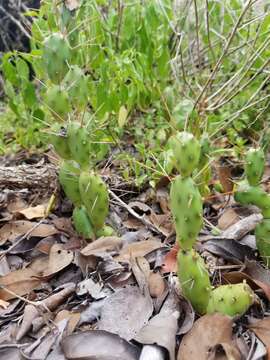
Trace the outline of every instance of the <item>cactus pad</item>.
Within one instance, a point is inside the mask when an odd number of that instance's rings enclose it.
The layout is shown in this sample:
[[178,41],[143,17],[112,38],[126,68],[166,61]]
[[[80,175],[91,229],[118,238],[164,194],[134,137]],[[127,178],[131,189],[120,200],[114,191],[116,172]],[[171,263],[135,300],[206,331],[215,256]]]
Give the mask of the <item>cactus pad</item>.
[[259,185],[260,182],[262,178],[264,171],[265,158],[264,153],[262,149],[258,149],[250,148],[246,156],[245,173],[248,181],[250,185],[255,186]]
[[73,224],[78,234],[85,238],[86,239],[94,239],[95,237],[94,231],[89,218],[86,210],[84,206],[80,207],[75,207],[73,211],[72,220],[73,220]]
[[87,210],[88,215],[93,226],[96,231],[102,228],[104,224],[106,217],[108,213],[109,205],[109,200],[107,187],[103,181],[100,176],[86,172],[82,172],[80,176],[79,185],[81,197],[84,204]]
[[115,232],[113,228],[107,225],[104,225],[101,229],[96,232],[96,236],[97,238],[101,237],[105,236],[103,237],[114,236],[115,234]]
[[259,253],[262,258],[267,266],[270,267],[270,219],[263,219],[261,223],[257,224],[257,225],[255,229],[256,242]]
[[60,168],[59,173],[59,180],[62,187],[66,195],[72,202],[75,206],[80,206],[82,202],[81,199],[79,188],[79,180],[80,170],[77,166],[77,164],[73,161],[63,161]]
[[71,67],[64,80],[65,87],[68,88],[69,99],[74,107],[80,109],[84,109],[87,103],[88,99],[88,95],[87,76],[85,76],[83,71],[76,65],[71,66]]
[[177,237],[181,248],[186,249],[191,249],[196,240],[200,230],[202,226],[202,199],[198,189],[191,178],[185,178],[183,179],[178,175],[173,182],[171,186],[170,193],[170,198],[171,210],[175,221],[175,225]]
[[170,146],[173,151],[174,155],[174,164],[177,169],[180,173],[182,177],[189,177],[198,165],[200,158],[200,144],[196,138],[190,133],[186,132],[181,132],[170,139]]
[[244,314],[253,303],[255,296],[251,288],[245,282],[240,284],[224,285],[220,286],[212,291],[207,309],[207,313],[211,314],[216,312],[231,316],[240,316]]
[[68,71],[68,63],[71,56],[71,52],[68,43],[61,33],[52,33],[49,37],[45,39],[44,44],[43,55],[43,59],[46,69],[48,75],[52,82],[59,84],[62,80]]
[[46,93],[45,100],[45,102],[52,114],[52,115],[58,119],[65,119],[66,115],[69,113],[70,109],[70,104],[67,92],[63,90],[62,91],[58,85],[54,85],[54,86],[49,87]]
[[203,314],[206,312],[211,290],[211,286],[209,276],[203,260],[196,251],[192,249],[190,250],[180,250],[177,257],[178,265],[178,276],[183,292],[184,296],[189,300],[194,308],[198,313]]
[[78,162],[81,166],[82,168],[86,168],[89,164],[90,152],[90,146],[89,135],[87,131],[83,126],[82,128],[78,122],[71,122],[68,126],[67,130],[69,147],[74,160]]
[[262,210],[262,214],[264,218],[270,218],[270,195],[264,191],[264,190],[257,186],[249,186],[249,185],[245,183],[241,185],[240,185],[237,191],[234,196],[235,200],[241,204],[244,205],[251,204],[256,206]]
[[56,153],[64,159],[71,159],[71,153],[68,144],[66,130],[61,124],[57,123],[56,123],[51,126],[49,139],[50,143],[54,146]]

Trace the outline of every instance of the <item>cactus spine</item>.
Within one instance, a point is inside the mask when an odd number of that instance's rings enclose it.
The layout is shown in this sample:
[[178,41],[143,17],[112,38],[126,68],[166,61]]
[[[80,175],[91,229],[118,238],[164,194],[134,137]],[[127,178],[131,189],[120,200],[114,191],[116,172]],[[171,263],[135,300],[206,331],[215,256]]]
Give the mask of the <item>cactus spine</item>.
[[239,185],[237,192],[235,194],[235,200],[244,205],[251,204],[256,206],[261,209],[263,219],[260,223],[256,225],[255,232],[257,248],[263,260],[268,267],[270,267],[270,195],[262,189],[259,185],[263,175],[265,159],[264,153],[262,149],[256,149],[252,148],[247,152],[246,157],[245,167],[246,181]]
[[177,258],[178,266],[178,276],[183,293],[189,300],[199,314],[218,312],[232,316],[243,314],[253,302],[253,291],[245,284],[237,284],[226,286],[220,286],[212,291],[209,275],[203,260],[200,256],[193,248],[202,225],[202,210],[203,212],[202,199],[198,187],[191,178],[191,174],[199,167],[202,169],[207,163],[206,150],[203,148],[204,142],[199,143],[191,133],[182,132],[171,139],[170,144],[173,153],[175,166],[180,172],[171,185],[170,194],[170,199],[171,209],[175,223],[176,233],[180,248]]

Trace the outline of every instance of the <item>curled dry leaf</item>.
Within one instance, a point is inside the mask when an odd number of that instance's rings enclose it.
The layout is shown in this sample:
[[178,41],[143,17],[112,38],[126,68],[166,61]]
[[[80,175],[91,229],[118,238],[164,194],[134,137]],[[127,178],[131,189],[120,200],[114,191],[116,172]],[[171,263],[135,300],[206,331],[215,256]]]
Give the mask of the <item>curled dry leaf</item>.
[[118,261],[129,261],[132,256],[134,258],[139,257],[143,257],[150,253],[151,252],[161,248],[165,246],[159,241],[157,240],[145,240],[147,241],[142,241],[134,243],[128,244],[122,248],[119,255],[115,259]]
[[[37,276],[41,275],[48,265],[48,257],[40,257],[35,260],[26,268],[11,272],[4,276],[0,278],[0,285],[4,286],[0,291],[0,299],[5,300],[9,300],[17,297],[13,294],[14,293],[21,296],[27,294],[40,285],[41,281]],[[9,289],[12,293],[8,292]]]
[[13,221],[6,224],[0,229],[0,245],[5,244],[7,240],[13,242],[18,236],[22,236],[31,231],[31,236],[36,237],[45,237],[53,235],[60,232],[52,225],[48,224],[39,224],[34,222],[19,220],[17,221]]
[[166,288],[166,284],[164,279],[159,272],[151,272],[148,280],[149,284],[149,290],[150,294],[153,298],[157,298],[161,296],[164,292]]
[[267,350],[268,357],[266,358],[269,359],[270,357],[270,317],[263,318],[265,319],[260,320],[249,326],[249,329],[253,331],[256,335],[264,344]]
[[43,272],[42,277],[47,277],[52,275],[62,270],[66,267],[72,263],[74,256],[73,252],[69,250],[65,250],[63,246],[60,244],[55,244],[50,248],[49,260],[47,269]]
[[151,298],[148,293],[142,294],[141,290],[136,286],[127,286],[114,293],[114,294],[106,299],[102,308],[100,320],[98,323],[98,329],[108,331],[117,334],[127,340],[133,339],[143,326],[145,326],[153,311],[153,306]]
[[218,222],[218,228],[221,230],[225,230],[234,224],[239,220],[239,215],[231,208],[229,208],[224,211],[224,213],[219,217]]
[[111,236],[107,237],[101,237],[95,241],[89,244],[81,250],[81,254],[85,256],[95,255],[102,252],[107,252],[115,250],[119,250],[122,246],[122,239],[118,237],[114,236]]
[[27,219],[29,220],[33,219],[42,218],[46,215],[45,214],[46,211],[47,205],[42,204],[44,205],[38,205],[34,207],[29,207],[19,211],[17,212],[21,214]]
[[162,273],[166,273],[175,272],[177,271],[177,255],[179,248],[179,246],[177,242],[165,256],[164,262],[162,266]]
[[25,308],[22,322],[16,337],[17,341],[21,340],[23,336],[27,334],[27,333],[31,328],[33,324],[33,321],[37,318],[47,309],[51,311],[55,310],[58,306],[64,302],[75,290],[75,284],[70,284],[65,288],[57,293],[52,295],[45,299],[41,301],[36,301],[36,305],[32,304],[28,304]]
[[67,319],[68,321],[67,329],[66,330],[66,334],[69,335],[73,333],[80,320],[80,313],[76,312],[72,312],[67,310],[61,310],[56,316],[54,320],[55,323],[57,323],[63,320],[63,319]]
[[90,360],[94,359],[111,360],[117,360],[121,359],[130,360],[138,360],[140,352],[138,348],[132,345],[115,334],[105,331],[94,330],[77,333],[68,336],[62,340],[62,347],[66,358],[70,360]]
[[231,318],[220,314],[215,314],[211,315],[206,315],[197,320],[192,328],[183,338],[179,348],[177,359],[180,360],[208,360],[212,349],[220,344],[230,346],[230,350],[231,352],[233,347],[234,359],[236,360],[241,359],[240,354],[232,338],[232,328],[233,322]]
[[177,329],[178,325],[178,319],[180,314],[179,303],[177,299],[172,292],[166,300],[159,314],[150,319],[150,320],[146,326],[142,328],[135,338],[135,340],[143,344],[156,344],[167,350],[170,356],[170,360],[175,360],[175,349],[176,341],[175,343]]

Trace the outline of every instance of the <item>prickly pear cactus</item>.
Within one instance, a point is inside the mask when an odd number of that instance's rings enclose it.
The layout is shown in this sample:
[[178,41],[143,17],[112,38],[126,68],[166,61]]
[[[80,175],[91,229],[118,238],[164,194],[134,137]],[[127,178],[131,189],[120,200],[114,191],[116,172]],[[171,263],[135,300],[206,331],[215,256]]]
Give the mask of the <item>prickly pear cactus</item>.
[[67,131],[68,139],[68,143],[73,159],[79,163],[83,169],[89,166],[90,148],[89,136],[88,131],[77,122],[71,122],[68,126]]
[[59,123],[54,123],[51,127],[49,136],[50,142],[54,147],[56,153],[64,159],[69,160],[72,156],[68,145],[66,128]]
[[107,187],[103,181],[100,176],[86,172],[82,172],[80,176],[79,183],[79,187],[82,200],[87,210],[88,215],[93,226],[96,231],[102,228],[104,224],[109,208],[109,200]]
[[68,43],[64,36],[60,33],[52,33],[49,37],[45,39],[44,43],[43,56],[43,60],[45,65],[46,71],[51,81],[57,84],[59,84],[62,80],[68,71],[68,64],[71,57],[71,51]]
[[256,206],[262,210],[263,217],[266,218],[270,218],[270,195],[258,186],[251,186],[244,182],[239,186],[237,191],[235,193],[234,197],[236,201],[243,205],[246,205],[251,204]]
[[108,236],[112,236],[115,235],[115,232],[113,228],[107,225],[104,225],[101,229],[96,232],[96,233],[97,238],[104,236],[104,237]]
[[89,218],[85,206],[80,206],[82,207],[75,207],[73,211],[72,220],[73,220],[73,224],[78,234],[82,236],[86,239],[93,239],[95,238],[95,234]]
[[49,87],[46,93],[45,100],[45,102],[48,108],[51,112],[54,117],[58,120],[60,119],[61,120],[65,119],[70,110],[70,104],[68,94],[65,90],[62,90],[58,85],[54,85],[50,87]]
[[198,189],[190,177],[184,179],[180,176],[177,176],[171,185],[170,194],[171,209],[174,219],[177,237],[180,244],[181,248],[186,249],[190,249],[196,241],[199,232],[202,226],[202,199]]
[[66,195],[72,202],[75,206],[80,206],[82,203],[79,187],[79,180],[80,170],[77,165],[74,161],[63,161],[60,167],[59,174],[59,180],[62,187]]
[[260,254],[260,255],[267,266],[268,267],[270,267],[270,219],[264,219],[258,224],[257,225],[255,229],[256,242],[257,248]]
[[217,312],[225,315],[232,316],[239,316],[243,315],[254,302],[254,294],[250,287],[245,283],[240,284],[224,285],[220,286],[212,291],[209,302],[207,308],[207,313],[210,314]]
[[191,303],[194,308],[198,313],[202,314],[206,313],[207,307],[209,301],[211,290],[211,286],[209,276],[203,260],[195,250],[191,249],[192,250],[179,250],[177,259],[178,263],[178,277],[184,294]]
[[263,150],[259,148],[258,149],[252,148],[247,152],[246,156],[245,173],[248,181],[251,186],[258,186],[262,178],[264,171],[265,162],[265,158]]
[[67,88],[68,89],[69,99],[71,102],[73,107],[79,110],[83,110],[86,107],[88,99],[88,88],[87,84],[88,80],[87,76],[85,76],[83,71],[76,65],[72,65],[70,69],[65,78],[64,81],[65,88]]
[[174,155],[174,164],[176,168],[180,173],[181,177],[186,177],[190,176],[197,166],[199,162],[200,158],[200,144],[196,138],[190,133],[186,132],[181,132],[176,135],[170,139],[170,146],[173,151]]

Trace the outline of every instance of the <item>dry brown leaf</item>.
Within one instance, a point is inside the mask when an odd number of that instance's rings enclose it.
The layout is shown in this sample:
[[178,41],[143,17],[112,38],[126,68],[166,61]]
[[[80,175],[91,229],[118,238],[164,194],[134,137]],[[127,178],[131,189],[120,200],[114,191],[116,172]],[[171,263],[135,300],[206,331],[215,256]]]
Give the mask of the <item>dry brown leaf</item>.
[[249,326],[249,329],[253,331],[256,335],[264,344],[267,349],[267,355],[268,355],[267,359],[269,360],[270,358],[270,317],[267,317],[263,319],[258,321],[255,323]]
[[0,299],[0,307],[5,308],[3,309],[7,309],[9,306],[10,305],[9,302],[7,302],[3,300]]
[[240,354],[238,350],[234,344],[232,338],[232,330],[233,320],[229,317],[219,314],[214,314],[212,315],[206,315],[197,320],[194,324],[191,330],[183,337],[178,353],[177,360],[208,360],[211,352],[211,349],[220,344],[227,344],[234,348],[234,351],[238,356],[233,358],[236,360],[240,359]]
[[59,232],[53,225],[47,224],[39,224],[34,222],[19,220],[18,221],[14,221],[4,225],[0,230],[0,245],[3,245],[8,240],[12,242],[19,236],[25,235],[27,233],[31,231],[31,236],[40,237],[45,237],[53,235]]
[[233,189],[234,184],[233,183],[231,178],[232,178],[231,170],[231,166],[224,164],[226,165],[221,165],[217,166],[217,169],[218,177],[224,191],[225,192],[231,192]]
[[8,202],[7,209],[10,213],[15,213],[26,208],[27,206],[27,205],[26,201],[21,198],[22,197],[17,196],[16,197]]
[[151,272],[149,278],[148,277],[149,286],[149,290],[150,294],[153,298],[157,298],[161,296],[164,292],[166,288],[166,284],[164,279],[159,272]]
[[218,225],[219,229],[224,230],[225,230],[231,226],[232,225],[238,222],[240,219],[239,215],[231,208],[229,208],[225,210],[225,211],[220,217],[218,220]]
[[176,272],[177,270],[177,254],[179,249],[179,245],[176,243],[166,255],[164,261],[164,263],[162,267],[162,273]]
[[89,244],[84,248],[81,250],[81,254],[85,256],[88,256],[97,254],[101,252],[108,252],[114,250],[118,250],[121,248],[122,244],[122,239],[118,237],[114,236],[110,236],[108,237],[101,237],[95,241]]
[[153,251],[163,247],[164,245],[160,242],[156,240],[145,240],[147,241],[142,241],[134,243],[129,244],[124,247],[123,248],[120,253],[115,259],[117,261],[129,261],[132,256],[134,258],[139,257],[143,257]]
[[[41,280],[36,277],[41,275],[43,271],[47,268],[48,264],[48,257],[43,257],[35,260],[31,263],[29,267],[15,271],[11,272],[8,274],[0,278],[0,284],[9,290],[16,294],[21,296],[27,294],[41,284]],[[17,297],[16,296],[8,292],[4,289],[0,289],[0,299],[5,300],[9,300]]]
[[171,234],[173,233],[174,229],[173,222],[172,222],[170,213],[164,214],[156,214],[152,212],[150,216],[149,215],[149,219],[154,226],[161,231],[163,235],[167,237]]
[[254,279],[249,275],[245,273],[238,271],[232,271],[234,272],[224,273],[223,278],[230,283],[235,284],[243,282],[244,279],[253,290],[254,290],[258,288],[262,289],[266,297],[270,300],[270,285],[263,282],[259,280]]
[[160,206],[163,213],[165,214],[169,213],[170,215],[169,199],[169,194],[168,189],[163,187],[164,188],[158,188],[156,192],[156,199]]
[[50,250],[48,267],[47,268],[42,275],[42,277],[47,277],[52,275],[62,270],[66,267],[72,263],[74,256],[73,252],[69,250],[65,250],[62,244],[54,244],[51,248]]
[[48,205],[38,205],[34,207],[29,207],[25,209],[18,211],[21,214],[27,219],[29,220],[39,218],[43,218],[45,215],[46,210],[47,206]]
[[63,319],[67,319],[68,321],[68,325],[66,329],[66,334],[69,335],[73,333],[80,320],[80,313],[74,313],[70,311],[66,310],[61,310],[56,316],[54,320],[55,323],[57,323],[63,320]]

